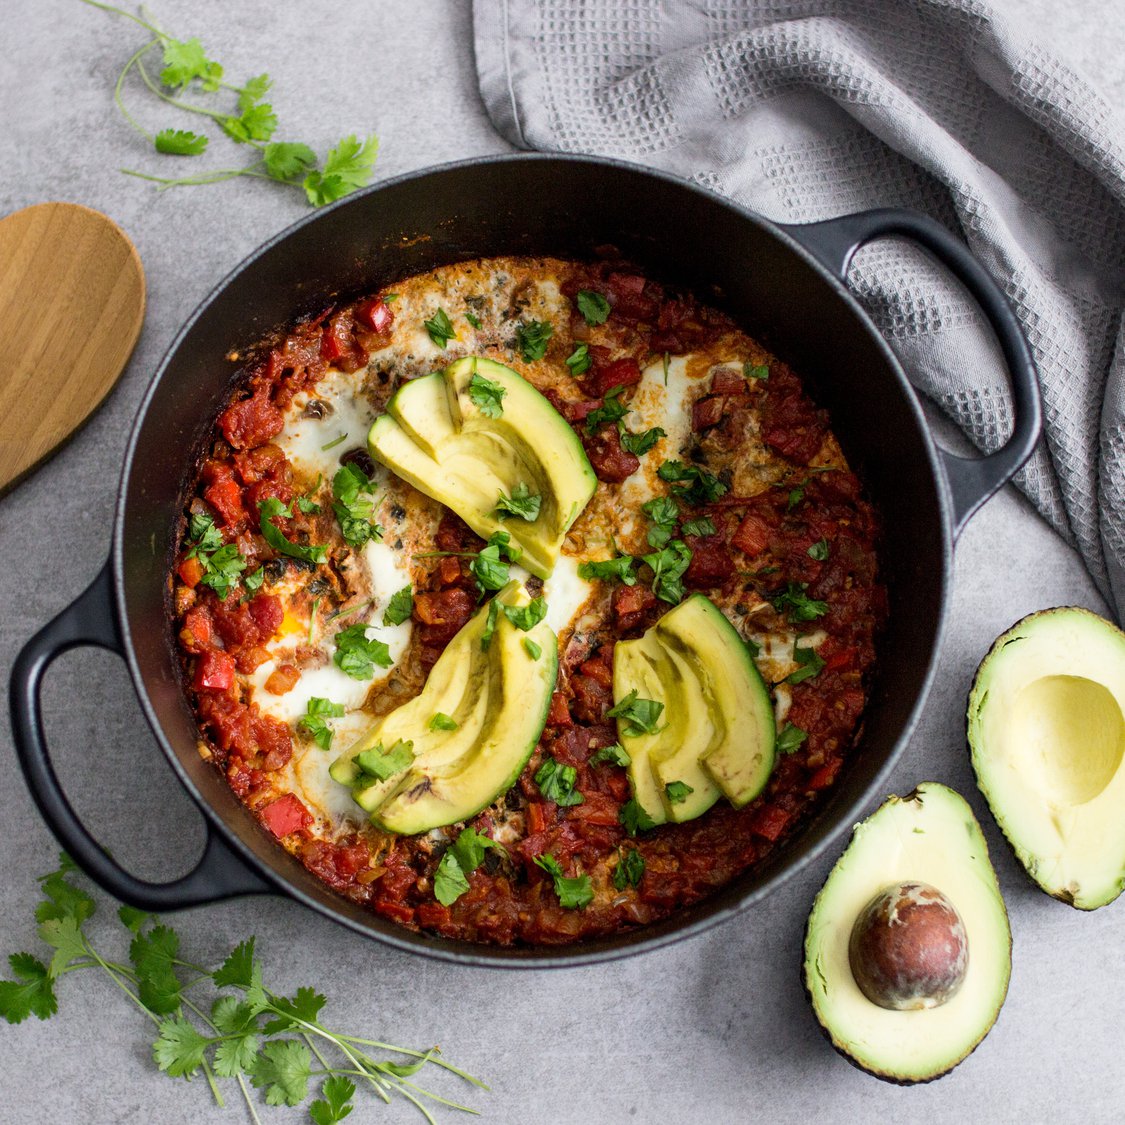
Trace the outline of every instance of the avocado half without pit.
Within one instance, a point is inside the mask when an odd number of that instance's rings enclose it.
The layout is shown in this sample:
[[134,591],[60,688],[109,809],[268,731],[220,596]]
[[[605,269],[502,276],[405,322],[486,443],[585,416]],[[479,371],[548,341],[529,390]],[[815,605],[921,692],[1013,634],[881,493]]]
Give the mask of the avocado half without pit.
[[966,1057],[991,1029],[1006,996],[1011,966],[1011,937],[1007,914],[981,829],[964,799],[943,785],[926,783],[904,798],[892,796],[856,830],[815,900],[806,929],[803,976],[813,1011],[832,1044],[856,1066],[886,1080],[903,1084],[929,1081],[946,1073]]
[[1095,909],[1117,899],[1125,884],[1125,633],[1094,613],[1077,607],[1061,607],[1029,615],[1000,636],[979,666],[968,700],[968,741],[978,784],[995,818],[1031,878],[1048,894],[1083,910]]

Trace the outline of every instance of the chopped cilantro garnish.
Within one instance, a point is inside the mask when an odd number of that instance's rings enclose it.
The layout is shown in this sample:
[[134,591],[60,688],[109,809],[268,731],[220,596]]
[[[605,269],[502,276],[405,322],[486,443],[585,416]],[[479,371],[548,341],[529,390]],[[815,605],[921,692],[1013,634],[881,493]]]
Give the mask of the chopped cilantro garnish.
[[756,365],[746,361],[743,365],[743,373],[746,378],[764,381],[768,381],[769,377],[769,365],[761,364]]
[[442,712],[438,712],[433,715],[428,724],[430,730],[434,731],[438,730],[449,731],[453,731],[459,729],[459,724],[450,716]]
[[574,377],[578,377],[585,373],[592,365],[592,361],[587,344],[581,343],[576,345],[570,356],[564,362]]
[[449,851],[453,853],[463,871],[468,875],[482,864],[486,850],[490,848],[506,855],[506,850],[503,845],[469,826],[461,831],[455,843],[451,845]]
[[584,799],[581,793],[574,789],[577,779],[577,771],[576,767],[559,763],[554,757],[547,755],[534,776],[535,783],[539,786],[542,796],[562,807],[574,806],[583,803]]
[[676,539],[660,550],[644,555],[641,559],[653,570],[652,590],[658,598],[673,605],[678,605],[686,593],[682,579],[692,560],[692,552],[681,540]]
[[522,639],[523,646],[533,660],[539,660],[542,653],[542,647],[528,637]]
[[547,321],[531,321],[518,326],[516,330],[516,337],[521,356],[527,362],[535,361],[543,358],[546,352],[549,341],[553,333],[553,326]]
[[333,507],[345,542],[354,547],[359,547],[371,540],[379,540],[382,536],[382,528],[373,522],[374,503],[372,499],[360,499],[363,495],[374,497],[376,490],[372,481],[363,470],[353,463],[349,462],[342,465],[333,478]]
[[[673,494],[690,504],[696,505],[713,502],[725,494],[729,489],[718,477],[694,465],[686,465],[677,459],[664,462],[658,470],[658,476],[665,481],[678,483],[678,487],[673,487]],[[681,482],[690,482],[686,486]]]
[[660,427],[653,427],[646,431],[635,434],[623,429],[620,433],[620,443],[625,450],[637,456],[642,456],[653,448],[661,438],[666,436],[666,431]]
[[534,862],[552,876],[555,892],[562,907],[569,909],[583,908],[593,900],[594,895],[589,876],[567,877],[563,875],[562,868],[553,856],[547,854],[535,857]]
[[679,804],[684,802],[690,794],[694,792],[694,788],[681,781],[674,781],[665,785],[665,793],[670,803],[675,804]]
[[436,868],[433,881],[434,896],[443,906],[450,906],[463,894],[469,890],[469,881],[452,850],[447,850]]
[[498,623],[500,608],[499,602],[494,597],[489,604],[485,627],[481,636],[481,649],[486,651],[490,647],[491,641]]
[[682,529],[683,534],[701,537],[715,535],[716,531],[715,523],[708,517],[702,517],[704,518],[687,521],[683,524]]
[[613,559],[600,561],[584,562],[579,564],[578,571],[580,577],[586,579],[596,578],[609,579],[615,579],[629,586],[635,585],[637,578],[632,568],[635,560],[632,556],[620,555]]
[[629,411],[629,407],[620,401],[620,396],[625,388],[621,384],[612,388],[603,396],[602,405],[596,408],[588,414],[585,421],[587,431],[590,435],[595,433],[604,425],[620,421]]
[[334,663],[347,675],[358,680],[366,680],[372,677],[376,665],[386,668],[393,664],[388,647],[385,643],[376,639],[368,639],[365,631],[370,627],[363,623],[357,623],[337,633],[335,637],[336,647],[333,656]]
[[[225,600],[246,568],[246,564],[236,544],[223,544],[223,536],[208,513],[196,513],[191,517],[190,526],[191,536],[195,541],[186,553],[186,559],[197,558],[204,571],[200,583],[213,589],[221,601]],[[253,590],[262,584],[260,577],[252,588],[247,581],[247,588]]]
[[523,482],[518,482],[509,497],[500,492],[495,513],[503,520],[517,517],[529,522],[535,521],[539,516],[542,500],[542,495],[531,493],[527,485]]
[[378,780],[385,780],[402,772],[414,761],[412,740],[399,740],[388,750],[380,742],[374,747],[356,754],[353,760],[362,773]]
[[613,743],[596,751],[589,759],[589,764],[594,765],[606,762],[623,767],[628,766],[631,762],[630,756],[619,743]]
[[439,308],[432,318],[425,320],[423,324],[435,346],[445,348],[449,341],[457,338],[456,332],[448,315],[443,309]]
[[805,622],[815,620],[828,612],[828,605],[825,601],[811,599],[806,595],[807,583],[790,582],[785,591],[770,598],[771,603],[779,613],[786,613],[791,622]]
[[260,589],[264,581],[264,566],[259,566],[256,570],[248,574],[243,577],[243,584],[247,591],[252,595]]
[[654,527],[649,530],[647,538],[650,545],[658,549],[665,547],[674,534],[679,513],[679,508],[675,499],[669,496],[658,496],[642,504],[642,512],[653,521]]
[[527,633],[545,618],[547,611],[547,605],[544,597],[540,596],[533,599],[527,606],[519,606],[501,605],[501,610],[514,627]]
[[588,325],[593,326],[604,324],[608,317],[610,310],[609,302],[604,295],[596,291],[590,290],[579,290],[576,297],[576,303],[579,311],[586,321]]
[[277,551],[282,554],[315,564],[323,563],[327,556],[327,548],[319,545],[302,545],[293,543],[287,539],[272,521],[275,517],[282,516],[289,519],[292,515],[292,506],[283,505],[277,497],[270,497],[258,503],[260,518],[260,530],[267,543]]
[[622,892],[628,886],[637,887],[645,871],[645,860],[636,848],[630,848],[621,852],[619,861],[613,872],[613,882],[616,889]]
[[[507,532],[496,532],[490,537],[486,546],[477,554],[470,565],[470,569],[482,591],[501,589],[509,581],[509,565],[518,559],[520,551],[510,545],[510,537]],[[507,556],[506,560],[501,558],[502,553]]]
[[792,753],[803,744],[807,737],[807,732],[792,724],[787,724],[785,728],[778,734],[775,745],[778,753],[785,754]]
[[650,830],[656,827],[656,823],[647,813],[634,797],[632,798],[620,808],[619,819],[630,836],[636,836],[638,832]]
[[311,737],[316,745],[325,751],[330,750],[334,732],[325,721],[325,717],[342,717],[345,713],[344,706],[319,697],[313,697],[308,700],[306,715],[301,718],[297,725]]
[[393,626],[398,625],[410,618],[413,610],[413,591],[411,586],[407,585],[392,595],[384,612],[383,619],[384,626]]
[[795,645],[792,658],[801,666],[787,677],[787,683],[796,684],[817,676],[824,668],[825,662],[819,655],[814,648]]
[[638,697],[638,690],[634,689],[629,692],[611,709],[606,714],[607,718],[620,718],[624,726],[623,732],[626,736],[635,737],[645,734],[653,735],[665,728],[656,726],[664,709],[664,703]]
[[807,555],[811,558],[817,561],[825,561],[829,555],[829,545],[826,538],[822,538],[810,546],[807,551]]
[[482,324],[481,320],[473,312],[466,312],[464,315],[466,321],[475,329],[479,330]]
[[468,394],[471,401],[487,418],[499,418],[503,412],[502,399],[507,393],[504,387],[477,374],[473,374],[470,380],[468,388]]

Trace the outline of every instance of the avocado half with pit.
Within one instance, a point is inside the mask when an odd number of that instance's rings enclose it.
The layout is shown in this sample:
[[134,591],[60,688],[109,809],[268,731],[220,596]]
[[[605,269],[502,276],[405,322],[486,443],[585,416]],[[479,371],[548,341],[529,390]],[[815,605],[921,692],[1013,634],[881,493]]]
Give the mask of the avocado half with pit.
[[421,694],[379,719],[329,767],[332,779],[351,788],[353,797],[379,828],[410,836],[470,819],[513,785],[541,737],[557,675],[557,638],[544,619],[525,631],[512,622],[502,608],[525,609],[531,600],[522,585],[512,581],[493,600],[481,607],[453,638],[434,665]]
[[703,814],[723,795],[740,808],[759,794],[767,782],[775,761],[775,721],[770,695],[741,637],[719,609],[702,594],[694,594],[667,613],[640,638],[615,644],[613,694],[617,708],[635,691],[638,699],[664,704],[651,732],[640,732],[626,714],[617,718],[619,738],[631,760],[627,770],[634,799],[656,824],[688,821]]
[[[565,535],[595,492],[597,480],[578,436],[546,398],[514,370],[486,358],[472,356],[458,360],[443,370],[402,384],[388,402],[386,412],[374,422],[367,439],[372,456],[410,484],[456,513],[478,534],[486,539],[498,531],[506,531],[522,552],[521,562],[533,575],[548,578],[559,556]],[[498,500],[516,494],[539,497],[538,511],[531,520],[498,512]]]
[[1095,909],[1118,898],[1125,883],[1125,633],[1089,610],[1063,606],[1029,615],[999,637],[979,666],[968,700],[968,741],[978,784],[995,818],[1031,878],[1047,893],[1082,910]]
[[803,977],[813,1011],[830,1041],[850,1062],[880,1078],[902,1084],[930,1081],[946,1073],[972,1052],[994,1024],[1006,996],[1011,966],[1011,937],[1008,918],[981,829],[964,799],[943,785],[925,782],[905,798],[893,796],[857,828],[815,900],[805,930]]

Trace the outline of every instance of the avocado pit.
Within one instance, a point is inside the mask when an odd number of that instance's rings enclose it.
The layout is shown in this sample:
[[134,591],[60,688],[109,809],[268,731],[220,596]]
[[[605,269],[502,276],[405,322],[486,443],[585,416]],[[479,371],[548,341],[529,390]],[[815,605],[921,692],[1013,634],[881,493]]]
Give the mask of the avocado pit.
[[850,967],[857,986],[870,1001],[884,1009],[898,1011],[920,1010],[939,1007],[955,995],[965,978],[968,964],[968,940],[964,923],[949,898],[938,889],[926,883],[911,881],[889,886],[874,897],[859,914],[852,929],[848,949]]

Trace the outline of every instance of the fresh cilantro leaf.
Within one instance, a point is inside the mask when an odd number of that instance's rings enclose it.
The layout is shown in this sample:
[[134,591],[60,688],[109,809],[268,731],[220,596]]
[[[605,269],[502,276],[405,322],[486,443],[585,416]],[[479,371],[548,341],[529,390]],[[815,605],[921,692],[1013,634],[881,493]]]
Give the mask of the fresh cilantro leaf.
[[175,971],[174,964],[179,952],[180,940],[176,931],[166,925],[157,925],[146,933],[138,933],[130,944],[129,956],[138,976],[138,994],[141,1001],[152,1011],[158,1014],[171,1014],[180,1006],[182,985]]
[[775,610],[780,613],[785,613],[791,622],[806,622],[814,620],[827,613],[828,605],[824,601],[810,599],[807,595],[807,583],[799,583],[789,582],[785,591],[776,595],[769,599]]
[[202,154],[206,150],[208,143],[208,136],[184,130],[166,128],[158,132],[154,138],[154,145],[157,151],[165,154],[193,156]]
[[567,877],[563,875],[561,867],[556,859],[549,854],[535,857],[534,862],[552,876],[555,892],[562,907],[568,909],[581,909],[593,900],[594,895],[589,876]]
[[769,369],[768,365],[762,364],[756,365],[746,361],[743,365],[743,373],[746,378],[764,381],[768,381],[769,377]]
[[482,651],[487,651],[490,646],[498,622],[500,607],[498,601],[494,598],[489,604],[485,627],[482,632],[481,641],[481,647]]
[[357,623],[337,633],[335,638],[336,646],[333,656],[334,663],[346,674],[354,679],[361,680],[371,679],[375,666],[390,668],[393,663],[387,644],[377,639],[368,639],[365,631],[370,627],[363,623]]
[[204,90],[211,92],[217,90],[223,75],[223,69],[220,64],[207,58],[199,38],[193,38],[183,41],[167,38],[163,39],[163,54],[164,68],[160,74],[160,80],[164,85],[174,89],[187,86],[193,79],[199,79]]
[[276,180],[287,182],[303,176],[316,164],[316,154],[310,147],[301,143],[281,142],[268,144],[263,151],[263,159],[267,174]]
[[553,326],[547,321],[531,321],[518,326],[516,330],[517,343],[522,357],[525,361],[530,362],[542,359],[546,352],[549,341],[553,333]]
[[491,848],[505,854],[506,850],[503,845],[469,826],[462,830],[449,850],[455,857],[462,871],[469,874],[482,864],[486,850]]
[[242,581],[245,588],[250,595],[254,594],[260,589],[263,584],[265,575],[263,566],[259,566],[256,570],[244,576]]
[[300,987],[291,998],[272,998],[272,1005],[277,1017],[268,1023],[263,1030],[267,1034],[273,1034],[299,1028],[301,1023],[313,1023],[317,1021],[320,1012],[326,1003],[326,998],[310,987]]
[[411,765],[414,759],[413,742],[409,740],[399,740],[388,750],[379,742],[375,747],[362,751],[354,757],[354,763],[363,773],[379,780],[385,780],[400,773]]
[[449,906],[470,889],[468,879],[452,850],[447,850],[436,868],[433,883],[435,897],[442,905]]
[[539,660],[542,653],[542,647],[529,637],[525,637],[522,641],[523,646],[533,660]]
[[372,539],[379,540],[383,529],[373,522],[374,502],[370,499],[360,499],[364,495],[374,497],[376,490],[374,484],[364,471],[352,462],[347,462],[340,467],[333,479],[333,510],[336,515],[345,542],[354,547],[360,547]]
[[586,321],[588,325],[593,326],[604,324],[608,317],[610,310],[609,302],[604,295],[596,291],[590,290],[579,290],[576,297],[576,303],[579,311]]
[[805,493],[805,487],[807,483],[807,479],[801,482],[789,491],[787,501],[787,511],[791,510],[795,507],[804,499]]
[[141,928],[152,918],[151,914],[123,904],[118,910],[118,918],[124,926],[135,934],[139,933]]
[[602,405],[594,409],[587,415],[585,423],[588,434],[595,434],[603,425],[619,422],[626,414],[630,412],[630,408],[620,401],[620,396],[625,388],[621,384],[612,388],[603,396]]
[[502,399],[508,393],[504,387],[477,374],[473,374],[469,382],[468,393],[471,402],[478,407],[485,416],[493,419],[501,417],[503,411]]
[[661,438],[666,437],[666,431],[660,427],[653,427],[646,431],[635,434],[623,429],[620,435],[620,443],[625,450],[637,456],[642,456],[653,448]]
[[715,523],[708,517],[686,521],[681,528],[684,535],[690,535],[699,537],[715,535],[716,531]]
[[315,206],[321,206],[334,201],[367,184],[370,180],[378,149],[377,139],[374,135],[361,142],[355,135],[349,135],[341,140],[327,155],[322,171],[313,170],[304,177],[303,184],[309,202]]
[[41,889],[46,897],[36,908],[35,917],[41,923],[51,920],[62,920],[71,919],[79,924],[93,915],[96,909],[96,903],[85,891],[68,881],[66,876],[74,871],[73,863],[65,853],[60,854],[60,869],[40,878]]
[[541,508],[542,498],[541,494],[532,494],[525,482],[518,482],[509,497],[500,492],[495,512],[501,520],[517,517],[529,522],[533,522],[538,518]]
[[583,795],[574,789],[577,779],[577,771],[576,767],[559,763],[553,756],[547,755],[534,776],[535,783],[539,786],[542,796],[562,807],[567,807],[582,804],[584,800]]
[[222,1035],[236,1035],[247,1031],[256,1030],[258,1014],[250,1004],[239,1000],[237,996],[227,995],[216,998],[212,1006],[211,1020]]
[[429,721],[428,725],[430,730],[454,731],[459,729],[459,724],[450,716],[441,712],[436,712]]
[[817,561],[824,561],[828,558],[830,549],[826,538],[822,538],[810,546],[807,551],[807,556]]
[[778,735],[776,741],[776,749],[778,753],[787,754],[796,751],[805,741],[807,737],[807,732],[792,724],[788,724]]
[[205,570],[204,576],[200,579],[200,583],[213,589],[220,600],[225,600],[234,586],[238,583],[240,576],[246,569],[246,563],[237,545],[232,543],[224,546],[209,556],[199,556]]
[[215,525],[212,517],[207,512],[198,512],[192,514],[190,522],[190,536],[194,542],[187,555],[188,558],[195,557],[202,552],[210,553],[220,548],[223,544],[222,534]]
[[664,703],[638,697],[637,689],[633,689],[624,696],[613,708],[606,712],[606,718],[618,718],[623,721],[625,736],[635,737],[645,734],[652,735],[664,728],[656,726],[664,709]]
[[656,827],[656,823],[647,813],[635,798],[631,798],[620,808],[619,819],[629,835],[634,837],[641,831],[651,830]]
[[73,918],[44,920],[38,927],[38,932],[43,941],[56,951],[47,969],[51,977],[57,977],[73,961],[88,955],[88,948],[80,928],[80,923]]
[[262,99],[272,86],[272,80],[266,72],[248,80],[239,91],[238,103],[240,111],[243,112]]
[[511,623],[518,629],[525,632],[529,631],[542,621],[546,617],[547,607],[544,597],[540,596],[532,600],[528,605],[520,607],[505,605],[500,606],[504,614]]
[[466,312],[464,315],[466,321],[475,329],[479,330],[482,325],[481,319],[471,312]]
[[613,559],[580,563],[578,569],[579,576],[585,579],[598,578],[620,581],[630,587],[636,583],[636,576],[632,568],[635,560],[632,556],[620,555]]
[[251,1080],[255,1087],[266,1089],[266,1104],[296,1106],[306,1099],[308,1091],[307,1086],[311,1070],[311,1056],[307,1047],[297,1040],[283,1039],[266,1043],[258,1055],[250,1072]]
[[589,759],[589,764],[594,765],[606,762],[623,767],[628,766],[631,762],[630,756],[619,743],[613,743],[596,751]]
[[450,340],[456,339],[457,335],[450,318],[443,308],[439,308],[433,317],[422,322],[433,343],[440,348],[445,348]]
[[692,551],[680,540],[676,539],[658,551],[642,556],[642,560],[653,570],[652,590],[658,598],[673,605],[679,604],[686,592],[683,584],[682,577],[691,563]]
[[328,451],[342,443],[348,436],[346,432],[341,432],[336,438],[321,446],[321,451]]
[[220,967],[211,974],[213,982],[219,987],[229,987],[250,988],[255,982],[260,980],[260,968],[254,959],[254,949],[255,939],[251,937],[234,948]]
[[681,781],[673,781],[665,785],[665,793],[670,803],[675,804],[679,804],[684,802],[690,794],[694,792],[694,788]]
[[[673,488],[673,494],[689,504],[696,505],[713,502],[725,494],[728,490],[727,485],[712,474],[693,465],[686,465],[677,459],[664,462],[658,470],[658,477],[669,482],[677,482],[678,486]],[[685,486],[682,482],[691,482]]]
[[310,1117],[316,1125],[335,1125],[349,1116],[353,1108],[351,1101],[356,1091],[354,1083],[344,1075],[333,1075],[325,1079],[321,1091],[324,1099],[313,1101],[309,1107]]
[[792,658],[801,666],[786,678],[787,683],[796,684],[817,676],[824,668],[825,662],[819,655],[814,648],[795,645]]
[[622,852],[618,863],[614,870],[613,877],[613,882],[616,889],[622,891],[628,886],[637,887],[645,871],[645,860],[636,848],[631,848]]
[[322,474],[318,474],[317,479],[305,494],[297,498],[297,506],[300,511],[305,514],[319,514],[321,510],[320,505],[311,498],[319,489],[323,478]]
[[413,590],[411,586],[407,585],[393,594],[388,603],[383,616],[383,626],[393,626],[401,624],[411,617],[413,609]]
[[658,496],[642,504],[642,512],[652,520],[655,526],[648,531],[647,538],[650,545],[658,549],[665,547],[674,534],[679,513],[679,507],[675,499],[669,496]]
[[226,1039],[216,1045],[213,1061],[215,1073],[221,1077],[234,1077],[242,1073],[251,1071],[254,1066],[260,1041],[256,1034],[247,1034],[242,1036]]
[[229,116],[220,119],[219,123],[228,136],[237,143],[245,143],[269,141],[277,127],[278,121],[269,102],[249,105],[239,116]]
[[153,1057],[159,1069],[172,1077],[190,1077],[201,1065],[209,1040],[198,1032],[196,1028],[184,1017],[178,1016],[159,1023],[159,1035],[153,1046]]
[[572,376],[578,377],[585,373],[592,366],[592,361],[587,344],[583,343],[576,345],[570,356],[564,361]]
[[270,497],[258,503],[260,518],[260,531],[268,544],[281,554],[315,564],[323,563],[327,556],[327,548],[323,546],[311,545],[306,546],[290,542],[272,521],[276,517],[292,518],[292,507],[284,505],[275,497]]
[[[470,565],[470,569],[481,591],[500,590],[509,581],[509,565],[518,559],[520,553],[512,547],[509,534],[505,532],[497,532],[490,537],[485,547],[477,553]],[[507,556],[507,561],[501,558],[502,553]]]
[[9,964],[16,979],[12,981],[0,981],[0,1014],[11,1024],[17,1024],[33,1014],[40,1020],[48,1019],[57,1012],[57,1000],[47,966],[28,953],[16,953],[9,956]]
[[308,702],[306,715],[299,720],[297,726],[310,735],[317,746],[326,751],[330,750],[334,732],[325,721],[325,717],[342,717],[345,713],[344,705],[334,703],[327,699],[319,697],[311,697]]
[[744,638],[743,642],[752,658],[757,658],[761,652],[761,646],[753,638]]

